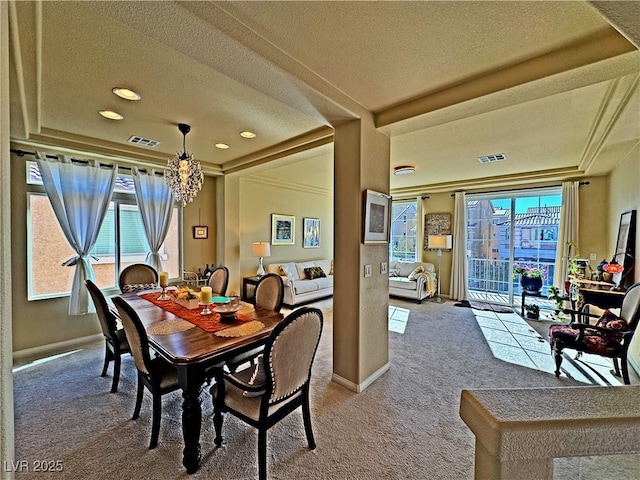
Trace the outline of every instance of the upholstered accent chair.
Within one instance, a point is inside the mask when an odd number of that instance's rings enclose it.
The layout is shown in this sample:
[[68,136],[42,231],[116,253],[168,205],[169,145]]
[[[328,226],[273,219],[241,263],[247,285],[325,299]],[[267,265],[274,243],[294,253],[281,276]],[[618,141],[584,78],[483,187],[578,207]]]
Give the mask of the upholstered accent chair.
[[213,397],[215,437],[214,442],[219,448],[222,444],[223,413],[229,413],[258,429],[258,471],[260,480],[267,480],[267,431],[277,423],[301,406],[307,442],[310,449],[315,449],[316,445],[312,430],[309,402],[309,389],[312,367],[323,327],[323,316],[319,308],[303,307],[288,315],[272,332],[265,346],[264,353],[255,369],[246,369],[236,374],[227,373],[220,369],[216,369],[216,382],[210,391]]
[[119,276],[119,287],[122,293],[126,293],[140,291],[155,288],[158,286],[158,273],[153,267],[146,264],[134,264],[126,267],[122,270]]
[[117,322],[118,318],[116,312],[109,307],[103,294],[96,284],[90,280],[86,280],[85,283],[94,303],[97,315],[105,341],[105,359],[101,376],[105,378],[110,361],[114,362],[113,376],[111,393],[117,392],[119,381],[121,366],[121,355],[131,353],[124,329],[118,327]]
[[162,395],[172,392],[180,388],[178,382],[178,371],[161,357],[150,358],[149,347],[146,331],[135,310],[123,299],[116,296],[113,301],[118,310],[123,323],[138,372],[138,379],[136,403],[132,419],[136,420],[139,416],[143,399],[144,387],[148,388],[152,395],[153,403],[152,431],[149,449],[154,449],[157,445],[159,433],[161,416],[161,399]]
[[[278,312],[282,309],[284,291],[284,285],[281,277],[276,274],[267,274],[261,278],[256,287],[255,294],[255,306]],[[230,371],[234,372],[242,365],[248,362],[252,365],[255,365],[256,357],[262,353],[264,347],[260,346],[251,350],[238,355],[226,361],[226,363]]]
[[[628,349],[640,318],[640,282],[629,287],[624,296],[619,317],[607,309],[599,318],[595,325],[590,325],[586,323],[573,322],[569,324],[556,324],[549,327],[549,336],[552,352],[555,357],[556,366],[555,375],[559,378],[561,365],[563,360],[563,349],[568,348],[577,350],[579,354],[585,352],[611,358],[614,366],[613,374],[620,377],[620,367],[621,367],[624,384],[630,384],[628,372],[627,355]],[[598,318],[598,315],[584,313],[580,315]],[[617,365],[619,359],[622,366]]]
[[229,279],[229,272],[227,267],[223,266],[219,266],[213,270],[209,278],[208,285],[212,288],[212,292],[221,296],[225,296],[227,288]]

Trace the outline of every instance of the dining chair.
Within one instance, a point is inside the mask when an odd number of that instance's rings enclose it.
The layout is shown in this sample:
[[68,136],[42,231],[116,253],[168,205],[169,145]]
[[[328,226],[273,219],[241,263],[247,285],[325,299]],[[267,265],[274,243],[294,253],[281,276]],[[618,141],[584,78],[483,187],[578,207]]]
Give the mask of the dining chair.
[[[568,348],[577,350],[579,356],[582,351],[612,359],[614,368],[613,374],[619,377],[621,367],[623,380],[626,385],[631,384],[628,372],[627,353],[640,319],[640,281],[628,288],[623,298],[619,316],[606,309],[594,326],[587,323],[573,322],[569,324],[554,324],[549,327],[549,340],[556,364],[555,376],[559,378],[561,365],[563,360],[563,349]],[[585,316],[598,318],[598,315],[585,313],[580,311],[565,310],[565,312],[573,312]],[[617,365],[619,360],[622,365]]]
[[111,393],[117,392],[119,381],[121,366],[121,355],[131,353],[125,332],[123,328],[118,328],[117,321],[118,318],[116,312],[108,306],[107,302],[102,292],[96,284],[90,280],[86,280],[85,283],[94,303],[97,315],[103,335],[105,339],[105,359],[101,377],[105,377],[110,361],[114,362],[113,376]]
[[158,272],[152,266],[145,264],[133,264],[124,268],[119,275],[119,287],[122,293],[128,293],[157,288],[158,284]]
[[223,266],[219,266],[214,269],[209,278],[208,285],[212,288],[212,292],[221,296],[225,296],[229,280],[229,272],[227,267]]
[[312,430],[309,401],[309,390],[312,366],[318,346],[323,326],[323,314],[318,308],[303,307],[294,311],[275,327],[268,339],[261,360],[254,369],[246,369],[236,374],[226,372],[222,369],[216,369],[216,382],[210,390],[213,401],[214,411],[215,445],[221,447],[223,440],[222,435],[223,413],[229,413],[250,425],[258,429],[258,471],[260,480],[267,480],[267,430],[301,406],[307,442],[310,449],[315,449],[316,445]]
[[153,449],[157,446],[161,417],[161,399],[162,395],[172,392],[180,388],[178,381],[178,374],[177,369],[160,357],[151,358],[149,351],[149,345],[146,331],[135,310],[123,299],[116,296],[113,300],[119,312],[125,330],[138,372],[138,378],[136,403],[132,420],[138,420],[143,398],[144,387],[148,388],[152,395],[152,431],[149,449]]
[[[255,306],[257,307],[280,312],[283,303],[284,291],[284,285],[281,277],[276,274],[267,274],[260,279],[255,290]],[[256,364],[257,358],[263,351],[264,347],[260,346],[229,359],[226,363],[231,372],[235,372],[241,366],[248,362],[250,367]]]

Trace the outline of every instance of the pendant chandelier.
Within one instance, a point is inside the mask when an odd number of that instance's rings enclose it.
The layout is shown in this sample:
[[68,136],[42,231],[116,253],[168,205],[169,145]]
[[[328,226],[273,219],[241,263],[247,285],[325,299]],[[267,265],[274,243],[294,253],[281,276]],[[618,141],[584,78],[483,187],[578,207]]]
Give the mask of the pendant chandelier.
[[190,125],[179,123],[178,127],[183,136],[183,153],[176,152],[175,156],[169,159],[165,172],[165,179],[166,183],[171,190],[176,201],[183,207],[192,202],[196,195],[201,190],[204,179],[201,167],[200,162],[194,159],[192,154],[187,153],[186,148],[186,136],[190,131]]

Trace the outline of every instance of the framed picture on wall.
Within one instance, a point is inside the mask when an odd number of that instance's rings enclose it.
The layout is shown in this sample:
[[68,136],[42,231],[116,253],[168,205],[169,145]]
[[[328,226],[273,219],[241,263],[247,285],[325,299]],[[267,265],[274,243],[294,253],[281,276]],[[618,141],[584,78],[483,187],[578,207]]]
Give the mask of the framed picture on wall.
[[293,245],[295,242],[295,217],[290,215],[272,214],[272,236],[271,245]]
[[193,229],[193,238],[196,239],[207,239],[208,237],[208,226],[194,226]]
[[314,218],[303,218],[303,248],[320,248],[320,219]]
[[364,244],[385,243],[389,243],[390,235],[390,218],[391,196],[386,194],[366,189],[364,196],[363,242]]

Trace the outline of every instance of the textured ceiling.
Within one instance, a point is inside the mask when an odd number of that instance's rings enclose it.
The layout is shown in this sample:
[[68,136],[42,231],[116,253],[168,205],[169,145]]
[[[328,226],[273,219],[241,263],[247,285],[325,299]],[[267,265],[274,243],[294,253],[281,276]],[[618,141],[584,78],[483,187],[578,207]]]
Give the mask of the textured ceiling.
[[[236,172],[295,180],[313,171],[312,180],[322,190],[331,185],[332,168],[309,168],[331,163],[331,124],[373,113],[378,126],[391,136],[391,165],[415,164],[416,174],[391,179],[392,191],[402,194],[504,182],[507,174],[513,183],[605,174],[640,141],[639,57],[637,49],[614,30],[595,8],[585,2],[115,2],[20,2],[12,3],[11,39],[11,137],[16,145],[33,148],[58,147],[160,165],[182,145],[177,123],[191,124],[186,147],[202,161],[208,174]],[[621,10],[605,2],[620,24],[640,25],[640,2],[627,2]],[[133,104],[112,95],[114,85],[137,89],[144,98]],[[161,142],[155,149],[129,145],[126,140],[134,134]],[[105,120],[96,113],[102,109],[115,109],[126,117],[121,123]],[[476,156],[505,153],[507,161],[480,166]],[[258,138],[246,141],[237,134],[247,128],[257,132]],[[212,147],[219,140],[232,146],[226,152]]]

